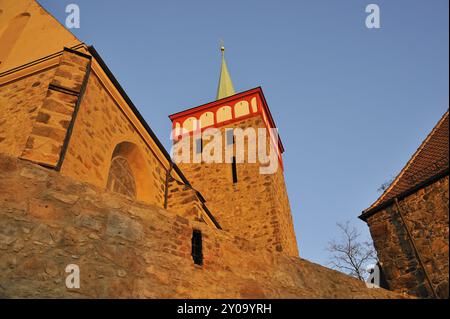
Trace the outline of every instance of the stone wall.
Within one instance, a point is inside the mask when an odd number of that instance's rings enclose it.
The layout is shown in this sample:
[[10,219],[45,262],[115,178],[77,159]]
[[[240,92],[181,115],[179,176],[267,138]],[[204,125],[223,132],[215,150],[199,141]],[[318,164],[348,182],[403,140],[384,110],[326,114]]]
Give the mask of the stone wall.
[[167,210],[175,212],[180,216],[190,219],[188,220],[202,221],[214,228],[220,228],[217,221],[213,215],[212,217],[207,206],[199,193],[189,185],[187,185],[177,179],[171,178],[168,184],[168,190],[166,204],[165,206]]
[[[368,289],[362,282],[337,272],[298,258],[260,248],[251,241],[209,227],[204,223],[192,221],[152,205],[134,201],[122,196],[106,192],[99,188],[65,177],[54,171],[31,163],[0,155],[0,298],[32,297],[51,298],[238,298],[397,298],[402,296],[380,289]],[[203,235],[203,266],[194,265],[191,255],[191,238],[193,229],[201,230]],[[66,274],[65,269],[68,264],[75,264],[80,267],[81,289],[68,289],[65,285]]]
[[[284,180],[284,173],[280,164],[275,174],[260,174],[260,163],[248,163],[246,151],[242,152],[246,162],[237,164],[237,183],[233,184],[232,173],[232,165],[228,163],[180,163],[179,166],[195,189],[201,192],[207,201],[208,206],[217,218],[223,229],[236,235],[254,241],[260,248],[268,248],[274,251],[284,252],[293,256],[298,256],[298,251],[292,218]],[[225,157],[225,149],[226,145],[225,130],[229,128],[265,128],[260,114],[256,116],[221,127],[223,160]],[[248,149],[249,143],[254,145],[257,151],[258,140],[245,138],[244,151]],[[204,149],[208,148],[208,143],[204,140]],[[191,154],[194,143],[191,141]],[[268,135],[266,146],[269,146]]]
[[86,57],[81,56],[74,52],[66,50],[60,54],[58,65],[37,73],[24,76],[0,86],[0,151],[29,160],[49,166],[56,167],[60,158],[63,145],[66,138],[68,129],[73,117],[75,107],[80,96],[82,85],[88,71],[90,59]]
[[[125,159],[130,168],[136,199],[161,207],[165,206],[166,181],[166,170],[161,160],[161,150],[149,145],[149,141],[142,136],[122,107],[129,111],[130,105],[118,105],[110,90],[112,85],[108,79],[109,90],[97,74],[102,72],[98,67],[94,71],[92,60],[90,56],[69,49],[65,49],[53,58],[53,66],[34,74],[26,68],[17,74],[17,78],[0,86],[0,152],[24,159],[60,170],[63,175],[104,188],[106,188],[113,156],[118,155]],[[193,197],[178,188],[171,188],[169,199],[169,208],[180,209],[185,217],[197,219],[203,217],[209,222],[204,206],[194,190],[194,200],[186,203],[186,198]],[[180,178],[172,169],[173,176]],[[46,63],[45,59],[36,65]]]
[[21,155],[22,158],[49,166],[56,167],[63,155],[62,153],[63,147],[68,135],[70,125],[75,118],[76,109],[79,101],[82,97],[83,86],[89,74],[90,66],[90,57],[80,55],[75,51],[70,51],[64,50],[61,56],[59,64],[49,85],[46,96],[39,108],[33,127],[27,141],[24,149]]
[[[124,142],[135,145],[142,159],[142,164],[134,165],[137,169],[133,172],[136,179],[141,178],[148,193],[138,199],[162,207],[164,200],[166,171],[164,167],[125,115],[104,86],[96,74],[91,73],[88,81],[87,88],[80,106],[69,144],[67,153],[62,166],[61,174],[102,187],[106,187],[112,156],[117,145]],[[132,159],[128,158],[130,164],[134,164]],[[136,187],[144,187],[142,184]]]
[[[113,153],[119,144],[126,143],[135,147],[136,151],[128,157],[138,189],[137,199],[163,207],[164,201],[166,170],[160,158],[155,152],[162,152],[148,145],[148,142],[138,131],[94,71],[90,72],[90,58],[65,49],[59,54],[57,65],[36,73],[25,75],[7,83],[0,85],[0,152],[32,161],[50,167],[56,167],[60,164],[61,173],[79,180],[88,182],[101,187],[106,187]],[[63,151],[63,145],[68,140],[67,151]],[[86,90],[82,93],[82,85],[86,80]],[[78,102],[80,104],[75,117],[75,111]],[[73,122],[73,131],[69,129]]]
[[46,97],[49,85],[53,78],[56,68],[52,68],[33,74],[29,74],[12,82],[10,82],[0,85],[0,152],[12,155],[18,157],[22,154],[36,118],[43,101]]
[[[422,189],[400,201],[399,206],[412,236],[418,251],[439,297],[448,299],[449,293],[448,281],[449,277],[449,185],[448,175],[446,177]],[[396,206],[392,205],[368,218],[367,222],[390,289],[400,292],[404,292],[421,297],[433,297],[433,295],[422,268],[419,263],[400,217]]]

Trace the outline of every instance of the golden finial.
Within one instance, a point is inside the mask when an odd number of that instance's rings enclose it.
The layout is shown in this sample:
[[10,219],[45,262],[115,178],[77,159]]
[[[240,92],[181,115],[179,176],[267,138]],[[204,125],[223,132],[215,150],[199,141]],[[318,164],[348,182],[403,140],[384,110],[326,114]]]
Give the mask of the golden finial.
[[220,49],[222,53],[223,55],[225,50],[224,43],[224,42],[221,38],[220,41]]

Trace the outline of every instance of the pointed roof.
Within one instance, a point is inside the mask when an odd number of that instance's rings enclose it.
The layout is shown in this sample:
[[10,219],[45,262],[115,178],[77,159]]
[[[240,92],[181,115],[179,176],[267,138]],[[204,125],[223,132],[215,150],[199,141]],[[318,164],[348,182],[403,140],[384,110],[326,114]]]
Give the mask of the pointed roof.
[[396,198],[403,198],[422,185],[425,185],[442,175],[448,175],[449,165],[449,111],[447,111],[440,120],[392,183],[378,199],[369,208],[364,211],[360,217],[362,220],[375,213],[387,205]]
[[229,73],[227,67],[225,59],[224,54],[225,49],[224,46],[221,46],[222,60],[221,67],[221,71],[220,75],[218,88],[217,92],[217,96],[216,98],[217,100],[228,97],[235,94],[235,92],[233,84]]

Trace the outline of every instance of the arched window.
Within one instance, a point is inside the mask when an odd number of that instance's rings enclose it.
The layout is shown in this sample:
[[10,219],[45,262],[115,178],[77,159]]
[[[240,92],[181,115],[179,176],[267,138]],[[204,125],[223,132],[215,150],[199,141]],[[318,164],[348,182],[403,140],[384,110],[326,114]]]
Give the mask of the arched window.
[[210,112],[204,112],[200,117],[199,123],[201,128],[204,128],[210,126],[214,124],[214,113]]
[[231,108],[230,106],[224,106],[220,108],[219,108],[216,113],[217,121],[218,123],[226,121],[232,119],[232,115]]
[[108,190],[125,195],[131,198],[151,203],[155,201],[156,193],[154,185],[154,178],[151,172],[149,164],[143,155],[143,153],[140,149],[140,147],[133,143],[125,141],[116,145],[112,151],[111,160],[106,187]]
[[183,123],[183,128],[186,132],[190,132],[196,130],[197,128],[197,119],[194,117],[188,117]]
[[235,104],[237,105],[234,106],[235,112],[235,117],[240,117],[246,115],[250,113],[249,108],[249,103],[246,101],[241,101]]
[[0,37],[0,65],[3,64],[6,59],[11,52],[13,48],[23,31],[30,18],[30,13],[22,13],[17,16],[11,20],[7,26],[3,31]]
[[108,190],[128,196],[134,198],[136,197],[136,182],[129,164],[128,163],[127,159],[121,156],[117,156],[112,159],[108,178],[107,187]]

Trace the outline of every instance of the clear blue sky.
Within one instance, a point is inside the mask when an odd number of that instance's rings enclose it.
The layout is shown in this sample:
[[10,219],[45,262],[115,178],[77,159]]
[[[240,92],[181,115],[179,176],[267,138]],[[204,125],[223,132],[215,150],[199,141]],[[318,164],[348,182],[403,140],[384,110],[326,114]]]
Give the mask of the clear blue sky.
[[[40,0],[41,4],[61,21],[65,20],[65,6],[70,3],[78,3],[81,10],[81,28],[73,31],[82,41],[95,46],[145,118],[166,147],[170,147],[168,114],[211,101],[215,98],[219,73],[220,57],[218,46],[219,38],[224,39],[227,50],[227,63],[237,91],[262,86],[286,148],[284,156],[286,179],[301,256],[324,265],[327,261],[326,243],[337,233],[336,222],[350,220],[365,234],[369,235],[367,226],[356,217],[378,197],[377,188],[400,170],[448,107],[449,86],[448,0],[394,1],[355,0],[337,1],[210,0],[172,1]],[[366,29],[365,24],[365,6],[376,2],[381,8],[381,29]]]

